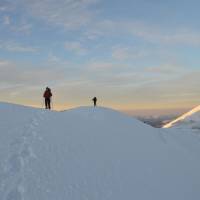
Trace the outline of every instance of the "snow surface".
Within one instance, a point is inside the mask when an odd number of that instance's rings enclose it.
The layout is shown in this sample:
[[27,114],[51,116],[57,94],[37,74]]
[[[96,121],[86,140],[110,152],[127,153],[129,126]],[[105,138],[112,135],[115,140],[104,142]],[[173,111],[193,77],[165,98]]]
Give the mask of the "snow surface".
[[55,112],[38,109],[29,108],[10,104],[0,103],[0,200],[129,200],[200,200],[200,175],[199,171],[200,167],[200,138],[194,134],[190,134],[186,131],[177,132],[177,130],[169,129],[155,129],[137,120],[110,109],[104,108],[83,107],[62,112]]
[[196,131],[200,130],[200,105],[198,106],[186,113],[182,115],[176,119],[169,123],[163,126],[163,128],[176,128],[191,129],[198,130]]

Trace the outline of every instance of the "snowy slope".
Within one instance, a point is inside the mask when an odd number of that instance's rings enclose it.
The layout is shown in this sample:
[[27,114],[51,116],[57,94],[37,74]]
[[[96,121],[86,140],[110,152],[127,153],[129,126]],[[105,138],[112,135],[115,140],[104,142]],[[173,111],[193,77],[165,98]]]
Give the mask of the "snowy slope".
[[163,128],[169,128],[173,127],[180,128],[200,129],[200,106],[198,106],[196,107],[190,111],[186,113],[169,123],[164,126]]
[[127,116],[113,110],[102,108],[83,107],[63,112],[52,112],[44,110],[29,108],[8,104],[0,103],[0,200],[126,200],[130,199],[145,200],[200,200],[200,175],[199,171],[200,167],[200,142],[199,138],[195,135],[185,133],[181,134],[174,132],[174,130],[160,129],[155,129]]

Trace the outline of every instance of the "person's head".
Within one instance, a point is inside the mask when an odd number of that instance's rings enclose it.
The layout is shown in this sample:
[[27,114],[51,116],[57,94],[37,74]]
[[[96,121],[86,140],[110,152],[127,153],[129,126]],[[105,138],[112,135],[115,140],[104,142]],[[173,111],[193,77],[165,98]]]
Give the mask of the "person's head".
[[46,87],[46,90],[48,91],[52,90],[48,87]]

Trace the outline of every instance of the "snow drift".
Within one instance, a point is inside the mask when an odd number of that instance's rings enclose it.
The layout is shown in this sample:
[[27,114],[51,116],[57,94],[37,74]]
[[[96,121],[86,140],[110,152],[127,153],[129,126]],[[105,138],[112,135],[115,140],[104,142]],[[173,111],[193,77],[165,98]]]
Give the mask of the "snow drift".
[[15,105],[0,103],[0,200],[7,200],[117,200],[135,199],[140,200],[170,200],[181,200],[185,199],[200,200],[200,175],[199,171],[200,167],[200,161],[199,156],[200,148],[199,141],[195,135],[181,134],[167,130],[155,129],[125,115],[109,109],[101,108],[83,107],[62,112],[54,112],[43,110],[23,107]]
[[198,106],[186,113],[169,123],[163,126],[163,128],[169,128],[173,127],[180,128],[187,128],[196,129],[200,129],[200,105]]

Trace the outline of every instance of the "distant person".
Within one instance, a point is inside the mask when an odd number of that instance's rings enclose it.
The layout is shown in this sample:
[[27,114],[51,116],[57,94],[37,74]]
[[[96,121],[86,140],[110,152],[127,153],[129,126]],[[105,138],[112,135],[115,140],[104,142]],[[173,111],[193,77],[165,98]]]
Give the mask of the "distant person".
[[50,88],[46,87],[46,89],[43,95],[43,96],[45,99],[45,108],[47,109],[51,109],[51,101],[52,93]]
[[97,101],[97,98],[95,96],[92,100],[94,104],[94,107],[96,107],[97,103],[96,105]]

